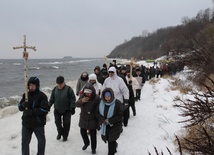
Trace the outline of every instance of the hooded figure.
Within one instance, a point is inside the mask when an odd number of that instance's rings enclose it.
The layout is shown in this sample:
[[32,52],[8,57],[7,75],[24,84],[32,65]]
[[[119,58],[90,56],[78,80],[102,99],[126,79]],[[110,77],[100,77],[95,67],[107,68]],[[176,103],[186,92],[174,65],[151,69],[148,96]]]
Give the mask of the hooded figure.
[[80,97],[76,103],[76,106],[81,108],[81,110],[79,122],[80,131],[84,144],[84,145],[82,148],[82,150],[86,150],[90,143],[87,133],[87,130],[90,129],[90,133],[91,143],[92,154],[96,154],[97,140],[97,130],[99,126],[97,116],[98,106],[100,102],[100,98],[98,94],[97,96],[95,89],[91,83],[87,83],[84,87],[83,89],[83,93]]
[[46,123],[46,116],[49,110],[48,102],[47,97],[44,93],[40,91],[39,86],[40,86],[40,82],[38,78],[36,77],[30,77],[29,81],[28,82],[28,102],[25,101],[25,94],[23,94],[22,98],[18,105],[19,110],[23,112],[22,119],[22,154],[25,155],[29,154],[30,151],[29,146],[33,132],[35,134],[38,141],[38,150],[37,154],[44,155],[45,153],[45,146],[46,142],[45,135],[45,131],[44,127]]
[[80,92],[83,88],[84,86],[88,81],[88,73],[84,71],[84,72],[81,73],[80,77],[77,82],[76,89],[76,95],[79,96]]
[[103,81],[103,78],[101,72],[101,70],[99,66],[96,66],[94,69],[94,73],[97,77],[97,79],[99,82],[100,83],[104,82]]
[[96,75],[92,73],[92,74],[89,75],[89,79],[88,82],[92,84],[94,87],[97,95],[100,95],[102,87],[102,84],[98,82],[97,77]]
[[114,155],[117,151],[116,152],[117,145],[118,145],[116,141],[119,137],[121,133],[122,124],[123,108],[123,107],[120,101],[114,97],[114,94],[112,89],[111,88],[107,88],[103,90],[101,99],[102,99],[99,105],[99,112],[98,116],[99,118],[99,122],[101,125],[101,136],[104,142],[108,141],[108,154],[110,155]]
[[[117,75],[116,68],[114,67],[110,67],[108,71],[109,72],[109,76],[104,82],[102,89],[103,91],[106,88],[111,88],[113,90],[115,98],[119,100],[120,100],[121,103],[128,103],[129,95],[129,91],[123,79]],[[124,97],[124,102],[123,100]]]
[[[38,92],[40,88],[40,82],[38,78],[36,77],[30,77],[30,79],[28,81],[28,89],[30,94]],[[35,90],[31,90],[29,87],[30,84],[34,84],[36,87],[36,89]]]

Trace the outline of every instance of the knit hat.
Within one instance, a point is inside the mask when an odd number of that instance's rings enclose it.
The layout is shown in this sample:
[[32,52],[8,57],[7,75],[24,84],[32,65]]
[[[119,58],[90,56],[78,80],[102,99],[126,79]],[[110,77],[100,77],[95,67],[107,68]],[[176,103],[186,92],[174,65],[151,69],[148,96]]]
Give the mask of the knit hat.
[[84,93],[92,93],[92,90],[90,89],[86,89],[88,88],[84,89]]
[[105,92],[104,96],[107,97],[111,97],[111,93],[109,92]]

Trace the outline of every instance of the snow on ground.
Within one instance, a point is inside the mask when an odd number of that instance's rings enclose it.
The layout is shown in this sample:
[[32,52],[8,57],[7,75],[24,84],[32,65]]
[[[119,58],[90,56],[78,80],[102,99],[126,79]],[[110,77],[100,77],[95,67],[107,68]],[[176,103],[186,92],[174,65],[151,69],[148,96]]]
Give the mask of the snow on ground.
[[[150,151],[152,155],[156,155],[154,148],[154,145],[159,151],[163,151],[165,155],[169,154],[166,148],[167,146],[174,155],[179,154],[175,152],[175,148],[174,144],[175,134],[180,134],[183,124],[177,123],[183,119],[179,115],[179,110],[173,107],[173,99],[177,96],[183,97],[178,90],[173,91],[169,89],[171,79],[162,78],[156,79],[152,82],[147,81],[143,87],[140,101],[136,102],[137,115],[134,117],[130,109],[130,117],[128,127],[123,127],[124,131],[123,132],[118,140],[118,150],[117,155],[147,155]],[[50,110],[52,111],[48,114],[47,123],[45,127],[46,133],[46,155],[68,155],[72,154],[77,155],[87,155],[91,154],[91,150],[89,146],[85,152],[81,149],[83,145],[82,139],[80,135],[80,130],[78,126],[79,116],[79,109],[76,110],[76,114],[72,118],[70,134],[66,143],[61,140],[56,140],[57,131],[54,122],[53,109]],[[21,154],[21,118],[22,112],[19,112],[17,107],[12,106],[4,108],[0,112],[0,127],[1,131],[0,138],[0,147],[1,145],[0,154],[3,155],[16,155]],[[99,131],[97,137],[97,155],[107,155],[107,145],[101,139]],[[31,151],[31,155],[36,155],[37,149],[37,140],[33,134],[30,146]]]

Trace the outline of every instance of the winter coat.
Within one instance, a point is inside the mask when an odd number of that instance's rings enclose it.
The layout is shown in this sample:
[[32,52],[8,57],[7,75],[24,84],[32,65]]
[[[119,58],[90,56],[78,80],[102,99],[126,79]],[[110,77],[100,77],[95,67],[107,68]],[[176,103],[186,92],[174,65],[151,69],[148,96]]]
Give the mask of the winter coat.
[[43,126],[46,124],[46,116],[49,110],[48,102],[47,97],[45,94],[38,89],[36,91],[32,92],[28,92],[28,101],[27,105],[28,105],[27,111],[25,107],[23,107],[23,102],[25,102],[25,94],[23,94],[22,98],[18,105],[19,110],[22,111],[23,111],[22,120],[22,125],[28,128],[35,128]]
[[84,92],[76,102],[76,107],[80,107],[81,109],[79,122],[79,126],[80,128],[89,129],[97,129],[99,126],[97,117],[98,111],[98,107],[100,100],[100,99],[99,95],[97,95],[94,88],[92,84],[88,83],[84,86],[83,93],[85,89],[89,89],[92,90],[92,96],[88,102],[82,103],[82,99],[85,95]]
[[130,99],[129,98],[129,91],[125,83],[122,78],[121,78],[117,75],[116,68],[114,67],[110,67],[108,71],[113,71],[114,73],[115,74],[111,77],[107,77],[109,78],[105,79],[102,89],[103,91],[106,88],[111,88],[113,90],[115,98],[119,100],[120,100],[121,103],[123,103],[123,97],[126,100]]
[[143,77],[143,76],[135,74],[137,75],[133,77],[137,80],[138,84],[137,90],[138,89],[142,89],[142,87],[145,82],[144,78]]
[[75,105],[76,97],[74,93],[72,88],[70,86],[66,85],[62,88],[64,89],[58,89],[58,88],[56,85],[52,91],[51,96],[49,102],[49,103],[50,108],[53,104],[54,106],[54,107],[59,113],[63,113],[72,109],[73,108],[75,108]]
[[[121,133],[122,127],[123,108],[123,107],[121,103],[117,98],[115,101],[115,106],[113,112],[113,116],[109,118],[108,117],[109,124],[113,125],[112,126],[108,125],[106,127],[106,135],[101,135],[102,139],[104,142],[109,141],[109,142],[114,141],[118,139]],[[106,103],[107,103],[104,97],[105,92],[110,92],[112,97],[110,101],[111,102],[115,99],[113,91],[111,88],[107,88],[103,90],[101,99],[102,99],[103,102],[100,102],[100,104],[105,104],[104,111],[104,115],[103,117],[99,111],[98,117],[99,119],[99,124],[101,125],[107,117],[108,112],[109,108]]]

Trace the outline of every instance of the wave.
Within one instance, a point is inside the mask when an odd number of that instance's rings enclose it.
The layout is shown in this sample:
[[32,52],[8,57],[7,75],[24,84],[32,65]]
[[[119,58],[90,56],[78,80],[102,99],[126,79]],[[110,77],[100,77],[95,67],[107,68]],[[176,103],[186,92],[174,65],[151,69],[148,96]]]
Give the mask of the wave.
[[[22,97],[23,96],[15,95],[13,96],[11,96],[7,98],[6,97],[0,98],[0,109],[2,109],[9,106],[17,106],[20,101]],[[55,85],[51,86],[42,87],[41,90],[42,91],[43,91],[47,96],[49,100],[52,91],[55,86]],[[76,95],[75,91],[77,80],[73,80],[71,81],[66,82],[67,85],[71,86],[71,87]]]
[[55,69],[59,69],[59,67],[57,66],[52,66],[51,68]]
[[62,64],[64,62],[60,62],[56,61],[58,62],[41,62],[37,64],[43,64],[41,65],[46,64],[44,65],[53,64]]
[[22,65],[22,63],[13,63],[13,65],[17,66]]
[[39,67],[30,67],[29,70],[39,70],[41,68]]
[[17,96],[12,96],[8,98],[2,97],[4,98],[0,98],[0,108],[2,108],[13,105],[17,105],[20,100],[21,100],[21,96],[15,95]]
[[82,60],[69,61],[68,63],[74,63],[87,62],[94,61],[92,60],[87,59],[87,60],[84,59]]

